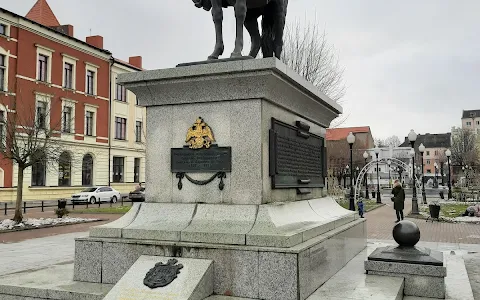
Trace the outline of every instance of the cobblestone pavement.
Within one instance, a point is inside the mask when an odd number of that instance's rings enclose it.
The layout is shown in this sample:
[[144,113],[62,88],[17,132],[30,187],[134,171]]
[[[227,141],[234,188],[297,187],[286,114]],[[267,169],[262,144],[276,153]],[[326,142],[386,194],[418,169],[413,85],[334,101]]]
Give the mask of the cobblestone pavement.
[[8,274],[28,270],[39,269],[54,264],[73,261],[74,253],[74,238],[86,236],[88,232],[78,232],[74,233],[64,234],[54,236],[39,238],[34,238],[16,243],[6,244],[0,244],[0,275]]
[[[453,243],[480,244],[480,225],[472,224],[436,222],[426,221],[422,219],[406,218],[419,226],[421,234],[421,241],[430,242]],[[389,198],[385,197],[381,201],[387,205],[365,214],[365,218],[367,218],[367,223],[368,239],[390,240],[393,239],[392,234],[392,229],[395,224],[396,217],[393,205]],[[404,214],[408,215],[411,211],[412,204],[411,199],[406,199]]]

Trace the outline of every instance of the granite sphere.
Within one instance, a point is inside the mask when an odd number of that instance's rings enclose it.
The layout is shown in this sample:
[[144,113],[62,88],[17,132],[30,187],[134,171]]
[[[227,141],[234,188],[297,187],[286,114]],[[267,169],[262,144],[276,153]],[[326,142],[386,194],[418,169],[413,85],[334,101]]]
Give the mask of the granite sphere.
[[403,220],[395,225],[393,229],[393,237],[396,242],[401,246],[406,247],[412,247],[416,245],[420,239],[420,231],[417,225],[412,222],[407,220]]

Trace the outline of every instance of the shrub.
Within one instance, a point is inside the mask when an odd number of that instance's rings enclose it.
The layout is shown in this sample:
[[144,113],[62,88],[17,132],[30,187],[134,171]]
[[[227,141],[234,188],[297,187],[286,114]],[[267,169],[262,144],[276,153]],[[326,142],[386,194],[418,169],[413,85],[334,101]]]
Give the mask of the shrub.
[[69,214],[69,212],[66,208],[62,208],[60,209],[55,209],[55,214],[56,214],[58,218],[63,218],[63,216],[65,216]]

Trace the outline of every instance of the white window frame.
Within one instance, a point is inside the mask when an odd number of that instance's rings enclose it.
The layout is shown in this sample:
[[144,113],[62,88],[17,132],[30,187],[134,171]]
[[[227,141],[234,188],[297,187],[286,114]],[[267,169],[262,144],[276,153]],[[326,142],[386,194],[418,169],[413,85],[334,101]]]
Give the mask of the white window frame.
[[50,121],[51,115],[50,117],[51,101],[52,95],[45,94],[41,93],[35,93],[36,97],[35,98],[35,127],[37,123],[38,125],[38,118],[37,111],[38,103],[41,102],[46,103],[46,111],[47,113],[45,123],[45,128],[47,131],[51,130],[50,125]]
[[[88,104],[84,104],[85,108],[84,109],[84,132],[83,132],[85,137],[95,137],[97,136],[96,129],[97,117],[97,112],[98,106],[96,105]],[[92,136],[87,136],[87,129],[86,116],[87,112],[92,112],[94,115],[92,127]]]
[[[62,121],[61,128],[62,134],[74,134],[75,132],[75,106],[77,102],[77,101],[69,99],[63,98],[62,99],[62,117],[61,115]],[[70,129],[72,130],[69,132],[65,132],[63,131],[64,125],[64,120],[63,115],[64,109],[65,107],[69,107],[72,109],[71,112]]]
[[92,71],[95,73],[93,82],[93,95],[96,96],[98,95],[97,89],[98,85],[98,71],[99,67],[93,64],[86,62],[85,65],[86,65],[85,70],[85,89],[84,87],[85,95],[87,96],[92,94],[88,94],[87,90],[87,86],[88,82],[87,81],[87,77],[88,71]]
[[38,66],[39,64],[39,55],[44,55],[48,57],[47,62],[47,83],[52,83],[51,77],[52,73],[52,61],[54,50],[38,44],[34,44],[37,48],[36,69],[36,80],[40,82],[44,82],[39,80],[40,71]]
[[9,56],[9,51],[7,51],[1,47],[0,48],[0,55],[6,56],[5,57],[5,69],[4,80],[3,84],[4,86],[2,91],[7,92],[8,90],[8,74],[9,64],[9,60],[10,54]]
[[[2,22],[0,22],[0,24],[5,26],[5,33],[4,37],[10,38],[10,25]],[[0,36],[2,36],[1,34]]]
[[77,64],[78,59],[74,57],[70,56],[66,54],[62,54],[63,58],[62,69],[62,88],[70,89],[71,88],[66,88],[65,68],[65,64],[68,63],[72,65],[73,66],[72,75],[72,85],[71,89],[76,91],[76,76]]
[[3,115],[4,125],[3,123],[2,134],[3,139],[4,140],[0,141],[1,145],[6,145],[6,141],[7,137],[6,138],[7,133],[8,119],[7,121],[8,115],[8,107],[3,106],[5,105],[0,104],[0,113],[1,111]]

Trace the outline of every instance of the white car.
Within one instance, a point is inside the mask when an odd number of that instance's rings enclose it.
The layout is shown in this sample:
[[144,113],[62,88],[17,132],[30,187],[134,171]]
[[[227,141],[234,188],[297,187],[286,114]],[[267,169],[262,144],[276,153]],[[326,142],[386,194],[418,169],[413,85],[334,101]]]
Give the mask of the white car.
[[120,192],[119,192],[111,187],[103,186],[101,187],[93,187],[87,188],[77,194],[72,195],[71,202],[88,202],[94,204],[100,202],[109,202],[116,203],[121,197]]

